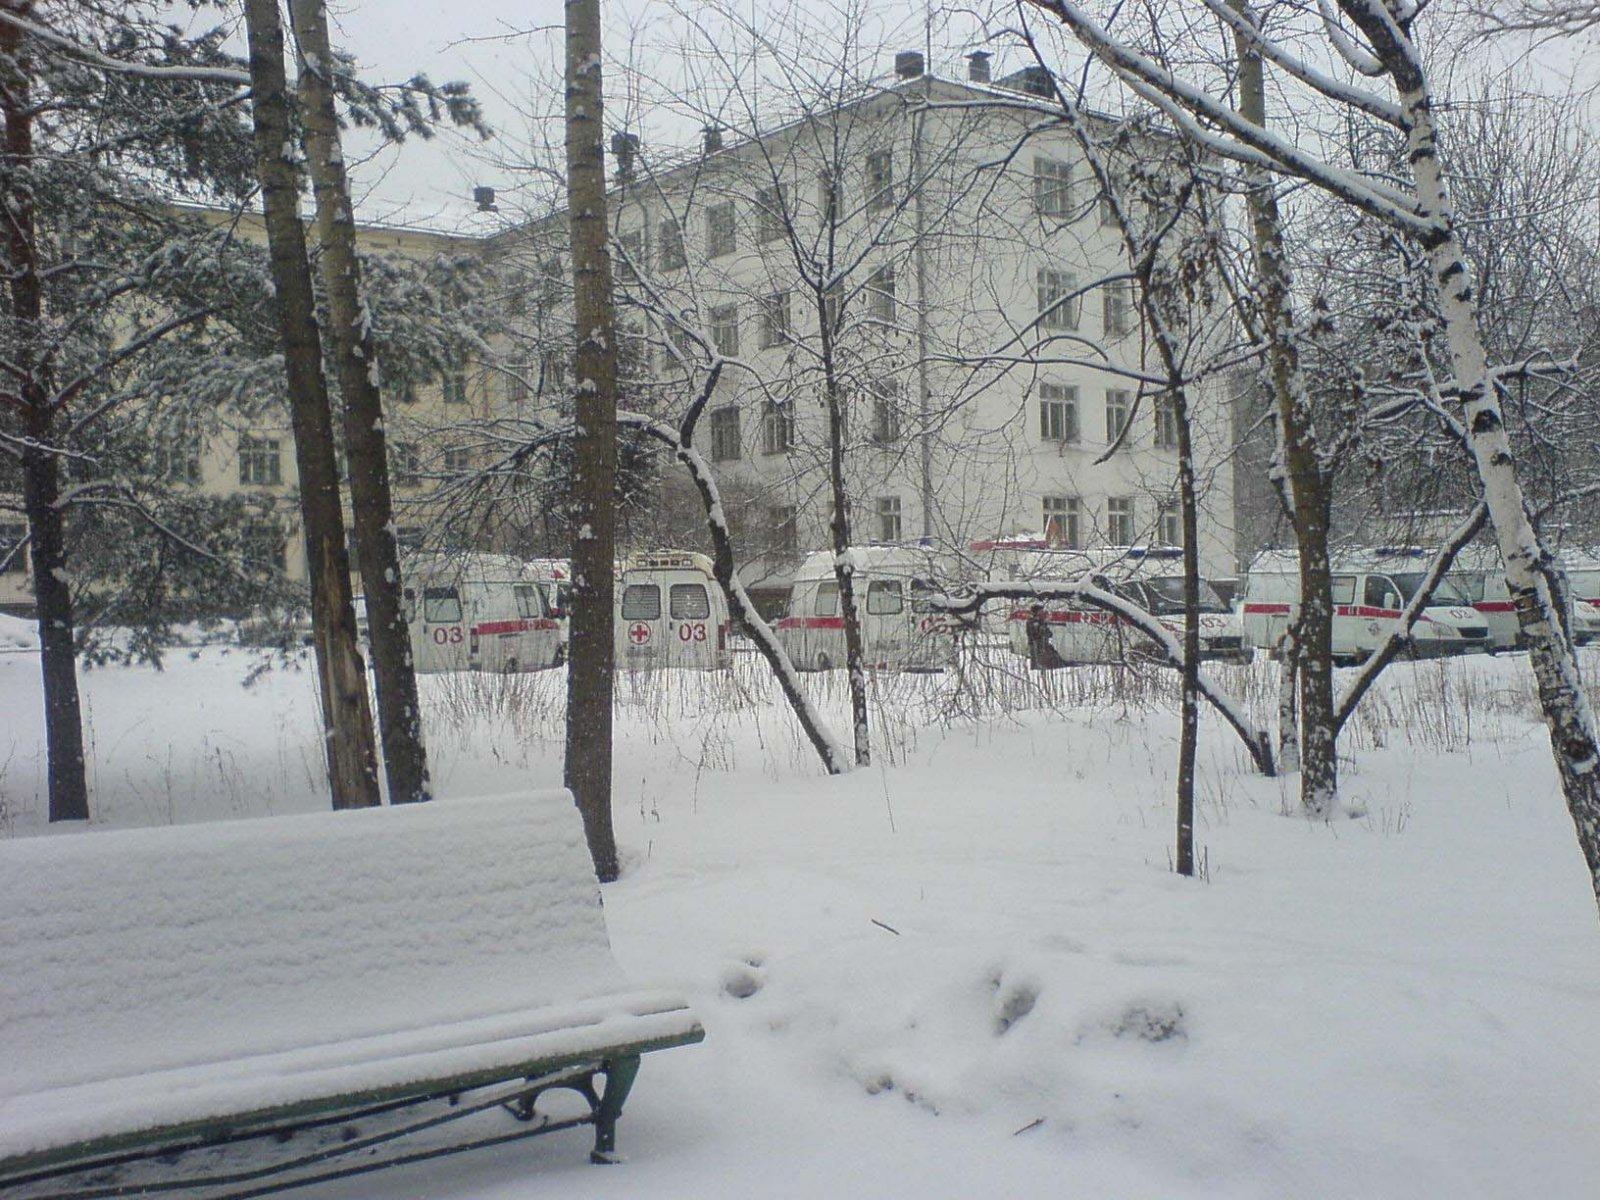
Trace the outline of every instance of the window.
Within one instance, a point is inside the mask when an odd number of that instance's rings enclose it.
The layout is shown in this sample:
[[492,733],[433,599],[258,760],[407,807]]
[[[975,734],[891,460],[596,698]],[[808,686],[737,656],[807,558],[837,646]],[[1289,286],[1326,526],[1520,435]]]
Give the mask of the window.
[[755,194],[756,216],[756,239],[758,243],[766,243],[784,239],[786,232],[787,191],[784,185],[779,184],[769,188],[758,189]]
[[1080,438],[1078,387],[1043,382],[1040,386],[1040,428],[1042,440],[1051,442],[1076,443]]
[[818,584],[817,590],[814,602],[814,615],[821,616],[838,616],[840,606],[838,586],[837,581],[826,581]]
[[892,152],[886,150],[869,153],[865,160],[866,206],[868,213],[892,207],[895,202]]
[[896,615],[904,612],[904,599],[901,582],[897,580],[874,580],[869,583],[866,608],[869,615]]
[[696,583],[672,584],[669,590],[669,615],[673,620],[704,620],[710,616],[709,598],[705,585]]
[[709,206],[706,213],[707,241],[707,253],[709,257],[716,258],[734,253],[736,246],[736,216],[734,203],[730,200]]
[[402,555],[408,552],[420,550],[424,542],[424,533],[422,527],[411,525],[405,525],[396,527],[395,536],[397,548]]
[[1133,286],[1131,280],[1117,280],[1107,284],[1103,293],[1103,332],[1108,335],[1123,336],[1133,332]]
[[661,612],[660,588],[654,584],[631,584],[624,589],[621,605],[621,615],[623,620],[631,621],[642,620],[648,621],[659,619]]
[[1364,592],[1364,601],[1367,606],[1390,610],[1398,609],[1400,605],[1399,590],[1391,580],[1384,576],[1372,575],[1367,577]]
[[898,496],[878,497],[876,504],[876,511],[878,539],[885,542],[899,542],[902,536],[902,521],[901,502]]
[[239,481],[243,485],[276,486],[282,483],[280,445],[279,439],[241,436],[238,449]]
[[1332,599],[1335,605],[1349,605],[1355,603],[1356,576],[1352,575],[1334,575],[1331,580]]
[[443,450],[442,463],[444,473],[448,476],[460,476],[469,473],[473,467],[471,449],[464,447],[448,447]]
[[763,298],[761,309],[761,331],[760,344],[762,348],[771,348],[781,346],[786,340],[791,327],[790,316],[790,292],[782,291]]
[[660,270],[669,271],[681,269],[687,265],[681,227],[675,219],[669,218],[662,221],[658,227],[657,261]]
[[262,571],[284,571],[286,566],[286,542],[282,530],[273,522],[253,522],[244,527],[242,535],[241,557],[247,567]]
[[620,234],[618,239],[619,247],[617,278],[622,283],[635,283],[638,278],[637,268],[645,262],[644,232],[641,228]]
[[1078,311],[1081,300],[1075,294],[1077,287],[1075,275],[1069,272],[1048,268],[1039,268],[1036,274],[1038,304],[1040,316],[1039,323],[1046,329],[1074,330],[1078,328]]
[[1158,540],[1163,546],[1182,546],[1183,536],[1181,513],[1176,502],[1168,501],[1161,504],[1158,515]]
[[1102,193],[1099,198],[1098,208],[1100,225],[1104,228],[1114,228],[1118,226],[1116,210],[1108,194]]
[[1108,498],[1106,513],[1106,531],[1108,543],[1117,546],[1129,546],[1135,542],[1134,502],[1132,498],[1122,497]]
[[734,405],[714,410],[710,415],[711,456],[714,461],[727,461],[738,460],[741,456],[740,417],[739,409]]
[[897,320],[896,280],[894,266],[886,265],[873,272],[867,282],[867,306],[869,318],[881,322],[891,324]]
[[1074,496],[1044,496],[1043,501],[1043,520],[1045,539],[1048,545],[1078,548],[1082,546],[1081,529],[1081,507],[1079,499]]
[[773,550],[782,553],[795,553],[798,549],[798,536],[797,509],[791,505],[774,505],[768,509],[768,518],[771,529],[771,542]]
[[836,172],[829,170],[823,172],[819,178],[819,208],[824,226],[831,226],[843,217],[844,194],[842,181]]
[[419,456],[415,443],[407,442],[390,442],[390,449],[395,487],[413,487],[419,483],[420,466]]
[[837,331],[840,324],[844,305],[844,295],[842,281],[836,280],[824,290],[823,301],[824,320],[830,329]]
[[725,356],[736,356],[740,353],[737,303],[729,304],[713,307],[709,310],[710,330],[713,343],[718,354]]
[[459,370],[446,373],[442,381],[443,402],[450,404],[465,404],[467,399],[467,386],[465,373]]
[[518,584],[513,586],[513,593],[519,618],[524,619],[537,619],[544,615],[538,590],[533,584]]
[[1158,397],[1154,404],[1154,444],[1157,448],[1173,450],[1178,448],[1179,443],[1177,410],[1175,401],[1170,397]]
[[764,454],[786,453],[794,446],[794,420],[792,406],[780,401],[768,400],[764,406],[762,416],[762,450]]
[[872,440],[879,445],[891,445],[899,441],[901,436],[900,381],[892,379],[881,379],[873,383],[874,402]]
[[1111,389],[1106,392],[1105,425],[1105,440],[1109,443],[1115,442],[1128,422],[1131,408],[1131,395],[1127,390]]
[[27,558],[25,550],[21,548],[28,535],[27,527],[22,523],[0,523],[0,574],[25,574],[27,569]]
[[1033,184],[1035,209],[1038,215],[1065,220],[1071,213],[1072,167],[1070,163],[1045,157],[1036,157],[1033,162],[1034,172]]
[[526,364],[513,363],[508,365],[505,375],[505,399],[509,405],[519,405],[525,403],[530,397],[531,391],[529,382],[530,366]]

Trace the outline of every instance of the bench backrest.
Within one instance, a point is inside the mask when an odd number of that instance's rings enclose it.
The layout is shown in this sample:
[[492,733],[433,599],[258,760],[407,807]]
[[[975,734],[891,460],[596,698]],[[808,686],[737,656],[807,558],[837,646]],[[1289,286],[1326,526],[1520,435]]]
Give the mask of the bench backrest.
[[430,1026],[600,995],[623,983],[610,953],[593,871],[569,793],[554,791],[514,796],[123,831],[86,831],[0,841],[0,1099],[76,1083]]

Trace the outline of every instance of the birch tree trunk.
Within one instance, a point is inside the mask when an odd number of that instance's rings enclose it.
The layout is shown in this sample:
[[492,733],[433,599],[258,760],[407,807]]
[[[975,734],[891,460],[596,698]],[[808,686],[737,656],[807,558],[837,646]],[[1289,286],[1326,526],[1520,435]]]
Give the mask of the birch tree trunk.
[[846,666],[851,703],[853,752],[856,766],[870,766],[871,751],[864,650],[860,613],[854,586],[854,565],[849,554],[851,537],[844,458],[846,430],[843,393],[834,362],[832,333],[824,302],[819,309],[823,325],[822,346],[829,442],[829,477],[832,507],[830,529],[846,649]]
[[575,445],[571,481],[571,557],[573,594],[568,663],[565,781],[579,806],[597,876],[603,882],[617,879],[619,868],[611,815],[614,657],[614,483],[616,464],[616,368],[614,307],[607,235],[599,0],[566,0],[566,161],[576,329]]
[[339,809],[380,804],[371,712],[353,612],[330,409],[304,229],[299,216],[299,195],[284,57],[284,41],[277,0],[246,0],[244,9],[248,38],[257,167],[287,379],[289,405],[299,477],[300,505],[312,599],[313,633],[333,807]]
[[1564,795],[1598,900],[1600,896],[1600,755],[1594,715],[1583,691],[1577,661],[1549,577],[1551,563],[1529,519],[1512,449],[1479,329],[1471,275],[1456,232],[1454,212],[1437,154],[1437,133],[1428,81],[1406,20],[1351,0],[1341,0],[1341,8],[1365,35],[1392,79],[1400,99],[1419,209],[1436,230],[1424,239],[1467,437],[1506,572],[1507,583],[1525,640]]
[[[1271,176],[1261,168],[1246,168],[1253,250],[1270,375],[1276,406],[1279,449],[1290,496],[1299,563],[1300,603],[1295,650],[1299,660],[1283,667],[1294,670],[1298,681],[1301,734],[1301,807],[1307,816],[1321,819],[1332,815],[1337,799],[1337,763],[1332,651],[1333,610],[1328,542],[1331,500],[1320,463],[1307,386],[1299,359],[1291,297],[1292,285]],[[1235,36],[1239,63],[1239,113],[1249,121],[1265,127],[1265,91],[1261,57],[1242,34]],[[1249,19],[1255,19],[1246,0],[1237,0],[1232,7]]]
[[323,0],[291,0],[291,21],[298,49],[301,111],[317,213],[316,226],[343,407],[343,425],[357,559],[363,585],[384,764],[391,804],[421,801],[430,798],[428,767],[422,734],[419,698],[402,593],[376,351],[370,317],[362,297],[361,267],[356,252],[355,225],[330,77],[332,59]]
[[[45,305],[37,243],[36,210],[31,181],[34,158],[34,117],[29,60],[20,31],[6,23],[0,26],[0,112],[4,121],[0,199],[4,220],[5,269],[9,280],[9,315],[15,349],[18,387],[12,396],[28,441],[21,458],[24,509],[28,523],[40,644],[47,748],[48,818],[51,822],[88,819],[89,812],[74,640],[74,615],[68,575],[60,497],[60,462],[53,450],[56,438],[48,362],[36,350],[44,330]],[[32,5],[0,0],[7,9],[26,16]]]

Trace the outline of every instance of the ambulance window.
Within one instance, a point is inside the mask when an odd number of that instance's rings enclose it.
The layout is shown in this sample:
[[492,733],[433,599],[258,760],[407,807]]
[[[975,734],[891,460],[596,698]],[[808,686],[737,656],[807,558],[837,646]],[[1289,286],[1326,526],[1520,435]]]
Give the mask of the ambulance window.
[[1449,576],[1447,582],[1453,583],[1457,592],[1469,603],[1474,604],[1481,603],[1484,598],[1486,575],[1480,572]]
[[709,600],[706,588],[701,584],[672,584],[669,593],[669,611],[671,618],[678,620],[704,620],[710,616]]
[[1337,605],[1348,605],[1355,603],[1355,591],[1356,577],[1352,575],[1334,575],[1331,581],[1332,600]]
[[1399,598],[1398,590],[1386,576],[1372,575],[1367,577],[1365,588],[1365,604],[1373,607],[1388,608],[1398,607]]
[[899,580],[874,580],[869,583],[867,602],[867,612],[871,615],[895,615],[903,612],[904,604],[901,586]]
[[653,584],[633,584],[626,587],[622,601],[622,619],[627,620],[655,620],[661,616],[660,592],[659,587]]
[[513,590],[516,601],[518,614],[520,618],[537,618],[543,616],[538,591],[533,585],[515,585]]
[[818,584],[814,607],[814,614],[820,616],[836,616],[839,612],[839,598],[837,582],[831,581]]
[[462,620],[462,607],[457,589],[453,587],[425,587],[423,591],[423,599],[424,621],[432,623],[458,622]]
[[914,613],[921,613],[930,611],[930,606],[927,598],[932,595],[937,594],[938,590],[934,585],[923,579],[913,579],[910,584],[911,608]]
[[405,618],[408,623],[415,619],[416,601],[416,594],[414,588],[404,588],[403,593],[403,610]]

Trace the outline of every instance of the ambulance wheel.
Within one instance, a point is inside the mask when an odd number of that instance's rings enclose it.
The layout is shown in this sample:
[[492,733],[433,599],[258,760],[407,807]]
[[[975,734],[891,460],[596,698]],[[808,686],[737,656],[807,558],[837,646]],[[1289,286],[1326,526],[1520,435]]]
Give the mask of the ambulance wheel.
[[816,671],[823,672],[830,670],[833,665],[829,656],[825,651],[818,651],[815,656],[814,661],[814,668]]

